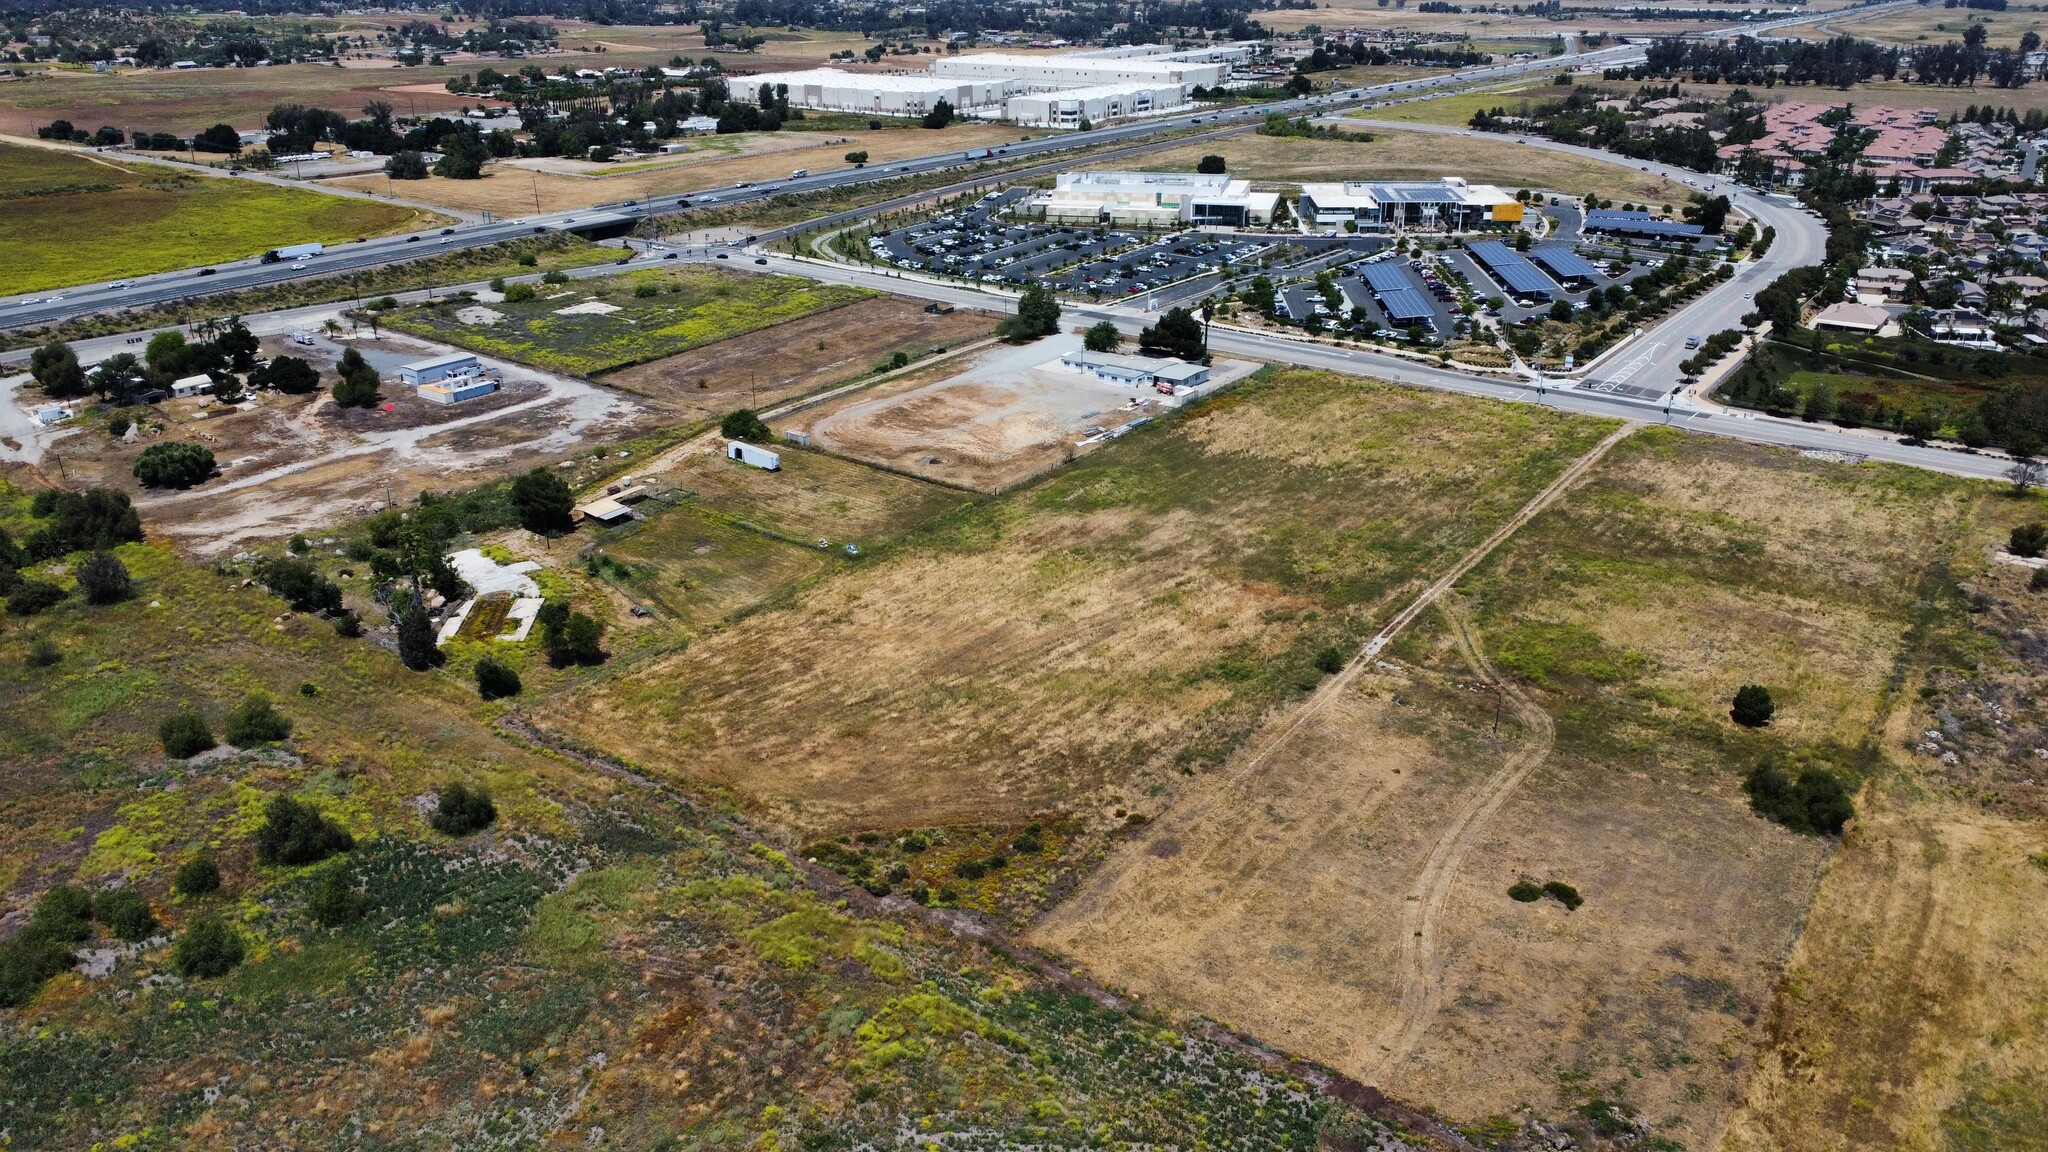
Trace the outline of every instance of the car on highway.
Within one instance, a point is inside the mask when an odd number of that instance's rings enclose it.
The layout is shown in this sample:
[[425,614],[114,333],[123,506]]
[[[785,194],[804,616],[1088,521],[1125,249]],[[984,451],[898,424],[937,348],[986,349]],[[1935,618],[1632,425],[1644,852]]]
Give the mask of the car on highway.
[[716,259],[723,260],[729,259],[729,254],[721,252],[716,254]]
[[51,296],[46,302],[50,304],[62,303],[65,298],[62,296]]
[[622,265],[630,263],[633,257],[629,255],[630,256],[624,256],[614,261],[614,265]]
[[758,265],[766,265],[770,262],[764,257],[757,257],[754,262]]
[[112,282],[108,287],[111,289],[126,289],[132,287],[132,282],[125,280]]
[[406,243],[415,243],[420,241],[421,237],[417,235],[411,235],[406,238]]
[[216,269],[209,267],[198,269],[196,275],[201,276],[211,276],[216,274]]
[[440,235],[447,236],[453,234],[455,230],[451,227],[449,228],[445,228],[441,230]]

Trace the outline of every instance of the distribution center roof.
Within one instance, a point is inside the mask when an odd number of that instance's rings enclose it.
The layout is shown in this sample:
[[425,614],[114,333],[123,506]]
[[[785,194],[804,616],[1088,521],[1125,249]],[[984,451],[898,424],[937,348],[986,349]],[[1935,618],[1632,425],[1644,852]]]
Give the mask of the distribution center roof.
[[1548,296],[1556,286],[1540,273],[1522,256],[1499,241],[1484,241],[1469,245],[1470,252],[1490,269],[1497,278],[1515,293]]
[[1536,248],[1531,254],[1535,261],[1545,266],[1559,279],[1592,279],[1599,271],[1589,262],[1568,248],[1560,247]]
[[1390,318],[1399,321],[1410,321],[1432,317],[1432,312],[1424,297],[1396,264],[1368,264],[1363,267],[1362,276]]
[[1700,225],[1654,218],[1648,212],[1599,209],[1587,212],[1584,227],[1590,230],[1628,232],[1647,235],[1698,237],[1704,233]]

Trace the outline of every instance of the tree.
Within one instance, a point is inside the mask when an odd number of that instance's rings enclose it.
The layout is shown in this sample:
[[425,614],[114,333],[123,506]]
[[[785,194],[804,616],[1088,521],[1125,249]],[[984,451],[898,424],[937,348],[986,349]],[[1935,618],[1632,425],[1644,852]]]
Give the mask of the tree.
[[441,663],[441,657],[434,632],[424,607],[415,597],[407,593],[394,598],[393,617],[399,656],[406,667],[414,671],[424,671]]
[[1026,288],[1019,300],[1017,314],[1004,320],[998,327],[998,334],[1014,341],[1034,340],[1057,332],[1061,310],[1054,292],[1048,285],[1035,284]]
[[133,889],[126,888],[100,894],[93,902],[93,916],[115,937],[131,943],[141,943],[156,933],[158,923],[148,900]]
[[173,949],[172,964],[178,974],[188,979],[203,978],[216,978],[224,975],[242,962],[245,955],[245,945],[240,935],[216,914],[208,912],[195,917],[179,935]]
[[935,102],[932,108],[921,120],[921,126],[928,129],[942,129],[948,126],[955,116],[954,108],[947,99],[941,98]]
[[80,566],[76,573],[77,584],[89,603],[95,605],[107,605],[116,603],[128,598],[132,591],[132,581],[128,571],[119,559],[109,552],[97,551]]
[[428,166],[421,152],[407,149],[396,153],[387,158],[385,170],[388,177],[393,180],[424,180],[430,176]]
[[74,351],[65,343],[54,339],[32,351],[30,360],[31,374],[47,395],[59,399],[85,396],[91,391],[86,375]]
[[2014,495],[2023,495],[2031,488],[2041,483],[2045,467],[2043,463],[2028,456],[2021,456],[2007,469],[2006,476],[2012,485]]
[[590,616],[569,610],[566,605],[555,602],[544,605],[538,618],[543,630],[543,643],[551,666],[559,668],[574,665],[594,665],[602,663],[605,658],[601,645],[602,625]]
[[144,360],[150,370],[161,375],[170,375],[182,366],[182,359],[188,343],[184,335],[176,330],[156,333],[145,345]]
[[176,759],[186,759],[216,747],[216,742],[205,720],[196,711],[186,710],[164,719],[159,726],[159,737],[166,756]]
[[728,440],[760,443],[772,440],[774,432],[753,410],[742,408],[727,414],[721,419],[720,428],[721,435]]
[[1687,209],[1685,214],[1689,220],[1700,225],[1705,233],[1716,236],[1722,232],[1731,205],[1728,197],[1723,194],[1702,200]]
[[185,861],[176,871],[173,884],[174,890],[182,895],[197,896],[210,894],[221,888],[222,878],[218,866],[209,855],[201,854]]
[[1277,304],[1277,296],[1274,285],[1270,278],[1262,274],[1254,277],[1244,293],[1244,300],[1269,319],[1275,315]]
[[1157,323],[1142,330],[1139,341],[1141,349],[1160,352],[1189,361],[1199,361],[1207,354],[1201,322],[1185,307],[1174,307],[1164,314]]
[[868,159],[869,153],[864,150],[846,152],[844,157],[845,161],[857,168],[864,166]]
[[242,149],[240,135],[233,126],[223,123],[217,123],[192,137],[192,147],[196,151],[234,155],[239,154]]
[[481,179],[484,163],[490,158],[489,149],[473,126],[465,125],[461,129],[445,138],[441,143],[442,159],[433,166],[433,173],[444,178],[460,180]]
[[480,697],[487,701],[519,695],[524,687],[516,671],[493,657],[487,655],[479,659],[474,670],[474,674]]
[[1730,716],[1740,725],[1752,728],[1760,728],[1770,723],[1775,711],[1774,704],[1768,689],[1759,685],[1747,684],[1740,687],[1734,695]]
[[268,698],[260,693],[249,696],[227,715],[224,724],[224,734],[229,743],[244,748],[258,744],[279,742],[289,737],[293,727],[291,719],[277,712]]
[[92,370],[88,377],[93,390],[109,401],[117,404],[131,402],[148,378],[143,365],[133,354],[124,352],[105,359]]
[[337,366],[340,378],[332,390],[334,401],[342,407],[374,407],[379,399],[378,389],[380,381],[375,368],[369,365],[358,349],[352,347],[345,350]]
[[1196,171],[1201,174],[1224,174],[1227,170],[1227,165],[1225,157],[1211,154],[1203,156],[1198,163]]
[[496,821],[497,811],[487,790],[480,786],[471,786],[459,781],[453,781],[440,788],[436,810],[430,818],[431,827],[446,835],[460,837],[480,831]]
[[273,594],[286,601],[295,611],[321,613],[338,611],[342,604],[340,588],[325,578],[311,562],[302,559],[283,557],[264,561],[258,565],[257,576]]
[[1548,312],[1549,319],[1555,322],[1565,323],[1570,321],[1572,314],[1572,306],[1569,300],[1561,298],[1553,302]]
[[566,482],[549,469],[536,467],[516,479],[511,486],[510,500],[518,512],[522,526],[539,535],[552,536],[569,530],[573,525],[571,517],[574,505],[574,497]]
[[1100,321],[1088,328],[1084,334],[1084,346],[1089,352],[1114,353],[1121,343],[1122,335],[1113,322],[1105,320]]
[[354,846],[353,838],[346,830],[311,806],[282,795],[273,798],[266,807],[265,820],[256,832],[256,857],[263,864],[294,866],[315,863],[337,853],[351,850]]
[[212,474],[215,468],[215,459],[210,449],[198,444],[179,442],[155,444],[145,449],[132,466],[133,476],[146,487],[185,489],[202,482]]
[[306,395],[318,389],[320,382],[319,372],[303,359],[290,356],[278,356],[266,364],[258,367],[248,375],[248,382],[252,387],[270,389],[289,395]]
[[256,355],[261,349],[259,340],[238,316],[229,316],[227,320],[216,324],[208,343],[214,351],[226,357],[228,366],[233,372],[248,373],[256,367]]

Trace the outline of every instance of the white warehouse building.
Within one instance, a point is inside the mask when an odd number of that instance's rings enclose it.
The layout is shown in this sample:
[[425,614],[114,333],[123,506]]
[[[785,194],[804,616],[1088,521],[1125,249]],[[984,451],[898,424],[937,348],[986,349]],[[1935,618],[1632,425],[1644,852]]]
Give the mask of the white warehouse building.
[[958,112],[1000,106],[1006,98],[1025,89],[1011,79],[946,77],[932,74],[865,74],[826,68],[801,70],[730,78],[729,83],[735,98],[749,98],[763,86],[787,85],[790,106],[809,109],[866,113],[897,116],[923,116],[943,98]]
[[1270,223],[1280,194],[1252,191],[1249,182],[1220,174],[1124,172],[1081,172],[1058,174],[1055,187],[1028,200],[1023,209],[1050,222],[1121,224],[1164,227],[1179,223],[1206,226],[1237,227],[1257,223]]
[[941,58],[932,62],[931,71],[935,76],[1011,80],[1021,84],[1023,91],[1042,91],[1068,88],[1131,84],[1182,87],[1223,85],[1232,69],[1228,61],[1202,62],[1155,58],[1113,58],[1067,55],[1035,56],[1004,53],[983,53]]
[[1105,85],[1011,96],[1006,104],[1006,118],[1020,126],[1075,128],[1084,120],[1098,122],[1180,107],[1185,103],[1185,89],[1176,84],[1162,86],[1151,83]]

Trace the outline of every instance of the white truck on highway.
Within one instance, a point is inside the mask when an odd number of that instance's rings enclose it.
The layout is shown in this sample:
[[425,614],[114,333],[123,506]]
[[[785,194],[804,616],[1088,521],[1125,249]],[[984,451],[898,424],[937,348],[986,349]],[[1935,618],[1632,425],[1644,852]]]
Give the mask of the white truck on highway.
[[324,252],[324,243],[312,242],[273,249],[264,254],[262,262],[269,263],[306,259]]

